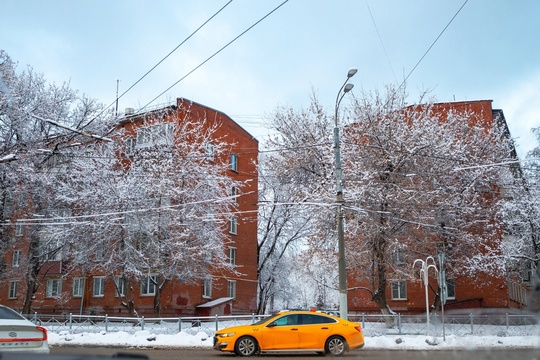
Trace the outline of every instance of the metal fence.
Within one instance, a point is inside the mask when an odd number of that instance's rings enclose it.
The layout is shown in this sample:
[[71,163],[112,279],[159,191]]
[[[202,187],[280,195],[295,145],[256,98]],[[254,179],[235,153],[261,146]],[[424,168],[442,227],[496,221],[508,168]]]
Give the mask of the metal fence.
[[[441,316],[437,314],[430,315],[429,326],[425,315],[381,315],[355,314],[349,316],[349,320],[361,323],[365,336],[372,337],[390,335],[419,335],[442,336],[448,335],[465,336],[482,336],[486,335],[503,336],[521,336],[540,335],[540,320],[538,316],[505,314],[495,315],[474,315],[446,316],[443,323]],[[140,318],[101,316],[59,315],[45,315],[37,313],[26,317],[35,323],[45,327],[50,331],[58,333],[65,332],[73,334],[82,333],[105,333],[122,331],[132,333],[142,330],[146,330],[156,334],[175,334],[179,332],[185,332],[192,335],[203,332],[212,337],[214,332],[220,329],[231,326],[251,324],[268,316],[260,315],[215,316],[210,317]]]
[[488,335],[499,336],[521,336],[540,335],[540,320],[538,316],[523,314],[525,315],[504,314],[476,315],[472,314],[447,316],[443,320],[439,314],[430,314],[428,325],[426,315],[403,315],[399,314],[393,315],[349,315],[349,320],[361,323],[365,335],[369,337],[389,335],[421,335],[442,336],[446,335],[465,336],[484,336]]

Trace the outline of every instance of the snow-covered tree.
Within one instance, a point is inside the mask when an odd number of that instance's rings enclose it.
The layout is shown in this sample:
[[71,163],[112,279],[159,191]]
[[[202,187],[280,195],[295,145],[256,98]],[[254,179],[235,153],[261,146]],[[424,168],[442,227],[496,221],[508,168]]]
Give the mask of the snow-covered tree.
[[311,227],[311,217],[305,206],[300,203],[294,203],[295,199],[290,190],[295,187],[288,179],[284,179],[272,169],[279,168],[283,158],[270,153],[260,157],[259,176],[259,224],[258,265],[258,313],[274,312],[274,303],[289,303],[295,290],[291,285],[291,273],[294,268],[293,264],[295,252],[301,252],[300,245],[305,241]]
[[383,311],[388,310],[386,291],[389,278],[410,278],[411,266],[415,259],[438,255],[438,251],[445,251],[447,271],[455,275],[480,271],[499,276],[505,274],[507,264],[501,257],[501,246],[495,239],[500,238],[503,227],[496,214],[499,202],[501,167],[497,165],[511,160],[510,141],[505,133],[506,129],[496,119],[492,122],[492,114],[487,114],[488,123],[470,109],[445,109],[433,105],[407,106],[403,95],[390,88],[385,96],[373,94],[357,100],[352,110],[354,122],[345,132],[344,141],[347,145],[345,152],[346,201],[351,210],[347,217],[349,264],[366,280],[365,275],[369,274],[374,299]]
[[[0,51],[0,195],[2,205],[0,234],[2,246],[2,255],[9,256],[10,252],[20,251],[21,259],[19,266],[11,270],[23,274],[25,292],[23,312],[29,314],[33,296],[41,284],[40,274],[47,273],[44,264],[62,248],[60,244],[53,245],[53,239],[43,240],[43,227],[31,219],[42,217],[56,206],[51,195],[51,184],[56,172],[49,170],[62,154],[63,150],[76,140],[74,137],[81,134],[67,129],[81,128],[91,123],[87,131],[98,131],[104,125],[102,113],[103,107],[94,100],[82,95],[71,89],[68,83],[60,85],[48,84],[43,76],[35,72],[29,67],[21,72],[17,72],[17,65],[4,50]],[[7,277],[10,272],[3,272]],[[29,241],[18,241],[22,238]]]
[[185,284],[199,281],[217,270],[234,271],[225,255],[226,238],[224,229],[235,211],[235,200],[229,190],[234,187],[240,189],[242,185],[232,180],[226,173],[228,163],[210,160],[206,151],[207,144],[212,143],[213,156],[218,158],[227,153],[229,144],[223,139],[215,138],[215,128],[206,126],[203,121],[189,119],[187,111],[185,117],[175,114],[166,122],[154,122],[163,116],[154,114],[137,127],[139,142],[130,156],[123,158],[126,135],[119,132],[115,144],[98,144],[92,148],[82,147],[79,152],[93,152],[91,157],[78,156],[73,162],[70,173],[57,184],[60,200],[71,204],[81,218],[80,225],[72,228],[71,239],[76,239],[73,266],[98,270],[122,280],[123,295],[118,298],[133,315],[137,311],[132,296],[133,280],[149,288],[154,295],[154,313],[159,316],[161,309],[161,291],[172,280],[180,277]]
[[[503,170],[497,165],[512,160],[510,141],[498,119],[487,124],[472,112],[435,109],[432,104],[408,105],[405,101],[405,94],[390,87],[385,96],[375,93],[355,99],[353,105],[344,111],[342,143],[343,179],[345,203],[347,264],[350,271],[359,275],[348,287],[366,289],[383,312],[391,312],[386,300],[386,290],[389,279],[399,277],[407,279],[414,275],[409,265],[418,257],[424,258],[443,250],[447,257],[447,271],[455,274],[480,271],[501,275],[506,271],[507,261],[502,257],[500,244],[491,240],[504,230],[497,212],[501,205],[498,198]],[[336,255],[335,216],[335,176],[333,172],[332,130],[333,120],[314,98],[309,109],[297,113],[289,109],[280,109],[273,118],[273,129],[279,133],[271,142],[285,160],[276,171],[296,185],[291,193],[306,204],[312,204],[313,230],[309,240],[309,250],[330,258]]]

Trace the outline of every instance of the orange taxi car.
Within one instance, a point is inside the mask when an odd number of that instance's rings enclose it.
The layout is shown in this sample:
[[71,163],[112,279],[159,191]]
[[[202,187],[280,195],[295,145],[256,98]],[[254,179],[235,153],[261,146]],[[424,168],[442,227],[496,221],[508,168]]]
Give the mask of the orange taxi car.
[[341,355],[347,351],[364,347],[364,338],[360,324],[352,322],[324,313],[308,311],[286,311],[264,319],[251,325],[236,326],[219,330],[215,333],[213,349],[221,351],[233,352],[240,356],[251,356],[261,352],[284,351],[312,351],[320,354]]

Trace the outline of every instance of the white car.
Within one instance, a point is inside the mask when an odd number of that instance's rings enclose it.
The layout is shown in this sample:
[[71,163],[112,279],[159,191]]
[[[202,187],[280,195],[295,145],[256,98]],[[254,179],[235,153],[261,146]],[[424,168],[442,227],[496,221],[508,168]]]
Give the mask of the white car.
[[49,353],[48,338],[48,333],[46,329],[40,326],[37,326],[12,309],[6,306],[0,305],[0,359],[2,352],[10,352],[14,351],[40,353]]

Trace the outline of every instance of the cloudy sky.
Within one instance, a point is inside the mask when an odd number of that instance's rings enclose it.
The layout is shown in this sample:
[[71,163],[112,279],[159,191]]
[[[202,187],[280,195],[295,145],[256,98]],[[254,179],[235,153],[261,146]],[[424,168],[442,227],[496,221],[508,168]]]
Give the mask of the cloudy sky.
[[[360,95],[362,91],[382,90],[387,83],[401,83],[407,77],[408,102],[415,102],[421,92],[427,91],[439,101],[491,99],[495,108],[503,110],[521,156],[536,145],[529,129],[540,126],[540,1],[530,0],[191,0],[2,0],[0,10],[0,45],[19,65],[20,70],[30,65],[52,82],[70,81],[72,87],[108,105],[115,103],[117,84],[120,95],[176,48],[164,61],[119,100],[120,111],[130,106],[136,109],[172,102],[176,97],[184,97],[225,112],[262,141],[266,133],[263,120],[278,106],[307,107],[313,89],[323,103],[332,113],[337,93],[350,67],[358,67],[353,93]],[[189,39],[184,40],[222,8],[220,12]]]

